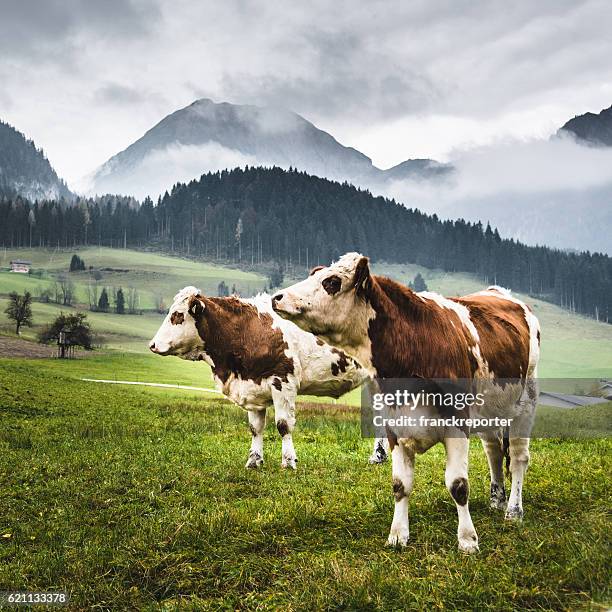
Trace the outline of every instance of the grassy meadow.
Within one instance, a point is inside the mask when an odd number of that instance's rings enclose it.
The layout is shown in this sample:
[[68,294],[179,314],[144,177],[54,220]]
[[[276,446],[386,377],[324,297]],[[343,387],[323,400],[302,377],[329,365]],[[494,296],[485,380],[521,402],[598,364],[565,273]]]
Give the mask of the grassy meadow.
[[300,463],[297,473],[280,470],[280,441],[271,422],[266,431],[266,464],[260,472],[244,470],[249,440],[244,413],[224,400],[183,391],[87,384],[37,361],[0,359],[0,488],[0,589],[69,590],[72,608],[141,609],[398,609],[604,609],[610,602],[610,554],[609,503],[610,441],[603,439],[576,441],[538,440],[532,443],[533,458],[525,489],[526,516],[523,525],[505,524],[501,514],[488,508],[488,475],[485,460],[476,440],[471,455],[471,510],[480,538],[481,552],[467,557],[456,550],[456,511],[443,483],[443,451],[438,447],[418,459],[415,490],[411,499],[411,543],[403,552],[384,547],[392,513],[389,465],[367,466],[370,441],[360,438],[357,413],[333,408],[331,417],[315,407],[303,406],[295,441]]
[[[213,388],[208,365],[148,354],[147,344],[163,318],[160,314],[124,315],[87,312],[94,331],[104,338],[102,349],[76,360],[16,359],[0,354],[0,589],[69,590],[72,608],[131,609],[472,609],[511,610],[607,609],[612,605],[610,561],[610,481],[612,444],[610,438],[571,440],[535,440],[524,492],[525,520],[521,525],[505,523],[501,514],[488,508],[488,468],[478,440],[472,440],[470,475],[472,516],[480,538],[480,553],[468,557],[457,552],[455,506],[444,486],[444,450],[437,447],[418,458],[414,493],[411,499],[411,542],[404,551],[384,547],[393,512],[390,465],[368,466],[371,441],[361,438],[357,390],[334,406],[302,398],[294,440],[300,463],[296,473],[280,470],[280,441],[270,414],[266,435],[266,463],[261,471],[244,470],[250,439],[245,413],[217,394],[180,389],[86,383],[83,378],[138,381]],[[261,289],[267,281],[261,274],[150,253],[104,249],[76,250],[88,266],[109,268],[100,284],[138,288],[143,306],[161,290],[168,301],[179,288],[191,283],[214,295],[220,279],[237,286],[243,295]],[[542,323],[542,377],[583,377],[612,376],[612,326],[570,314],[546,302],[528,299]],[[3,311],[9,290],[32,290],[66,270],[73,251],[0,251],[0,269],[12,258],[30,259],[43,278],[0,272],[0,334],[13,334]],[[420,270],[430,289],[453,295],[483,288],[473,277],[406,266],[374,266],[374,270],[407,282]],[[591,423],[609,432],[611,403],[579,411],[539,410],[543,422],[567,416],[569,430],[587,434]],[[67,307],[35,302],[33,306],[35,327],[23,329],[24,340],[33,340],[41,326]],[[70,274],[84,302],[88,273]]]

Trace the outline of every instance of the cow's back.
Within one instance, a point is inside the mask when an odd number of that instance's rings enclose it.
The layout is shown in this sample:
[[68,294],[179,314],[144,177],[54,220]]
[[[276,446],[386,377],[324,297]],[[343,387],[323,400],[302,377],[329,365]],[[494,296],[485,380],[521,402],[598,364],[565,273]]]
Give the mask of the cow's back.
[[492,287],[486,290],[458,298],[451,298],[456,302],[468,308],[470,318],[478,333],[480,352],[489,373],[497,378],[520,379],[534,374],[539,356],[539,323],[527,305],[515,298],[506,290]]

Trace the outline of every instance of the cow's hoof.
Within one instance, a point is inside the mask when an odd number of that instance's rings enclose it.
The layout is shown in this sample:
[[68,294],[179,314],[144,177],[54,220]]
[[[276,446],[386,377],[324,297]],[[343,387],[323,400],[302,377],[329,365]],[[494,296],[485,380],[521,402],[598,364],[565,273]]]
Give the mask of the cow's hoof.
[[296,457],[284,457],[281,463],[281,468],[283,469],[287,469],[296,470],[297,468],[297,461],[298,461]]
[[396,531],[392,530],[388,537],[387,542],[387,546],[392,547],[407,547],[409,539],[409,534],[408,530],[400,530]]
[[458,538],[458,546],[460,551],[469,554],[475,553],[479,551],[478,540],[476,534],[464,537]]
[[254,452],[250,453],[245,467],[248,469],[256,469],[262,466],[264,462],[263,457],[259,453]]
[[513,506],[506,509],[505,519],[510,521],[521,522],[523,518],[523,511],[522,507],[518,506]]

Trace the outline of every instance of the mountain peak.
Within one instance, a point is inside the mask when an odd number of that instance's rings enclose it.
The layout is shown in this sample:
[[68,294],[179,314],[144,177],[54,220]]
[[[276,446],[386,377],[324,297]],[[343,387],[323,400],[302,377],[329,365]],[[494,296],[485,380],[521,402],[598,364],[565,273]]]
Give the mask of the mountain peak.
[[584,114],[576,116],[563,125],[557,134],[570,133],[580,142],[599,146],[612,146],[612,105],[598,113],[588,112]]

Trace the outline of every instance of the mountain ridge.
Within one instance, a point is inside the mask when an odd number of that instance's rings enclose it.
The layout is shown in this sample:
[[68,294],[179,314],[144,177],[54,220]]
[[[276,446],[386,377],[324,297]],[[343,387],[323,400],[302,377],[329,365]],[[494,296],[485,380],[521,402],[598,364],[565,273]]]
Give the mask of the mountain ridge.
[[11,196],[17,195],[31,200],[60,199],[72,200],[75,196],[68,188],[64,181],[60,179],[41,149],[37,148],[33,140],[27,139],[24,134],[9,124],[0,120],[0,195]]
[[93,179],[93,191],[108,191],[137,190],[139,181],[147,178],[146,167],[156,155],[162,156],[164,151],[177,154],[181,152],[198,156],[206,163],[207,153],[211,153],[213,167],[200,166],[198,172],[192,176],[180,176],[178,170],[166,189],[176,182],[197,178],[206,171],[221,169],[223,159],[233,166],[250,165],[293,167],[317,176],[364,185],[383,183],[389,180],[439,178],[450,171],[450,166],[431,160],[407,160],[387,170],[376,167],[368,156],[353,147],[343,145],[331,134],[319,128],[297,113],[279,108],[231,104],[227,102],[216,103],[207,98],[202,98],[166,116],[125,149],[112,157],[97,170]]

